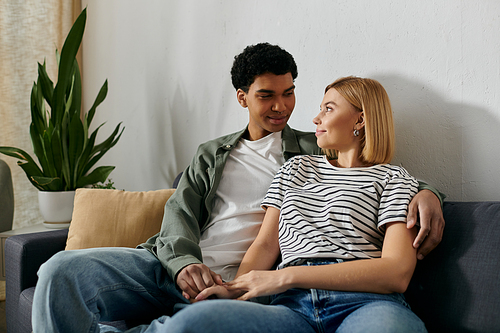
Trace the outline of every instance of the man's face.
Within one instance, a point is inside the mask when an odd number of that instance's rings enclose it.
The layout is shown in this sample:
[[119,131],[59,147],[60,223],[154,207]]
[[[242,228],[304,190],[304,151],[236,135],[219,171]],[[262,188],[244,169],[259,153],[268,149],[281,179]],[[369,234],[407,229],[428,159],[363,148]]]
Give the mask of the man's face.
[[287,123],[295,106],[294,82],[291,73],[280,75],[266,73],[256,77],[254,82],[251,85],[247,94],[241,88],[237,92],[238,102],[244,107],[248,108],[249,112],[248,139],[253,141],[260,139],[273,132],[277,132],[283,130]]

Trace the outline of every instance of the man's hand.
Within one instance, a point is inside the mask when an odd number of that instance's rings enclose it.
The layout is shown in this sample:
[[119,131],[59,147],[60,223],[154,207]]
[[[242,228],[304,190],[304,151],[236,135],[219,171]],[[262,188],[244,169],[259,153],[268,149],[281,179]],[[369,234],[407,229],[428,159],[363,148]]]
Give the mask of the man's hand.
[[417,193],[411,202],[408,209],[407,227],[410,229],[416,225],[418,217],[420,222],[420,230],[413,244],[414,248],[418,249],[417,258],[421,260],[438,245],[441,241],[445,224],[441,207],[440,202],[436,195],[431,190],[422,190]]
[[210,270],[206,265],[202,264],[191,264],[182,269],[177,276],[176,281],[177,284],[182,291],[183,296],[188,300],[193,299],[202,291],[207,288],[212,286],[215,284],[222,285],[223,283],[221,276]]

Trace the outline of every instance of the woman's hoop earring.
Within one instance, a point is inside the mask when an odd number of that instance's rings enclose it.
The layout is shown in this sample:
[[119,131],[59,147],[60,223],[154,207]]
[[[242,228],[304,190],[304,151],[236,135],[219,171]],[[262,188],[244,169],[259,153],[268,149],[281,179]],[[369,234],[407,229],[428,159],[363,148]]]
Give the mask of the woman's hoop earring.
[[354,129],[353,133],[355,137],[359,136],[359,130],[355,129]]

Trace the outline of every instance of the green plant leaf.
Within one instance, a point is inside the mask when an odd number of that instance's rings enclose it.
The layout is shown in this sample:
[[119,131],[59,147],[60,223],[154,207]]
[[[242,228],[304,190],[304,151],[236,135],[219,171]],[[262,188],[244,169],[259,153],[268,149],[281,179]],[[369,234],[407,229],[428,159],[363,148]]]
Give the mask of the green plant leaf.
[[38,78],[39,82],[38,87],[41,87],[41,91],[43,94],[43,96],[51,108],[52,108],[52,100],[54,88],[53,82],[50,79],[46,71],[46,65],[45,60],[42,66],[39,62],[38,65]]
[[43,189],[39,185],[33,182],[32,177],[42,177],[43,175],[42,171],[30,156],[24,151],[20,149],[12,147],[0,147],[0,152],[8,156],[14,157],[23,160],[16,163],[22,168],[30,182],[39,189]]
[[34,152],[37,157],[41,167],[44,172],[46,172],[49,168],[46,154],[45,149],[45,144],[43,136],[47,133],[46,131],[42,131],[41,133],[36,130],[34,124],[32,123],[30,127],[30,135]]
[[42,188],[42,190],[47,191],[62,191],[64,190],[61,179],[57,177],[45,177],[34,176],[30,177],[30,179],[33,185],[34,184],[37,188]]
[[55,145],[52,141],[55,137],[57,140],[57,135],[51,135],[47,132],[45,132],[43,138],[45,155],[47,163],[47,166],[44,166],[43,168],[45,176],[50,177],[60,177],[60,172],[58,172],[58,168],[60,171],[60,166],[57,165],[58,161],[58,157],[54,156],[54,153],[58,153],[59,148],[56,147],[55,152],[53,149]]
[[112,134],[103,142],[99,144],[94,147],[91,153],[92,158],[85,167],[83,171],[85,173],[101,159],[103,155],[117,143],[123,132],[124,128],[123,127],[119,135],[117,135],[118,132],[122,123],[120,122],[116,127]]
[[108,82],[106,79],[100,90],[94,102],[87,115],[87,124],[90,128],[90,125],[92,121],[96,111],[97,106],[101,104],[103,102],[107,95],[108,89]]
[[[31,163],[36,164],[29,154],[23,150],[15,147],[0,146],[0,153],[12,157]],[[39,169],[38,168],[40,176],[43,172]]]
[[45,109],[44,105],[43,98],[41,91],[36,83],[34,83],[32,88],[30,105],[31,107],[31,113],[32,123],[35,127],[37,132],[41,133],[45,130],[46,126],[45,116],[44,118]]
[[52,153],[53,165],[55,169],[55,173],[63,180],[62,173],[63,158],[61,144],[60,136],[60,132],[58,131],[53,131],[51,141],[52,146],[51,149]]
[[109,175],[115,168],[114,166],[100,166],[95,169],[86,176],[80,178],[77,183],[77,188],[83,187],[89,185],[90,185],[101,182],[102,183],[107,179]]
[[37,134],[42,133],[45,129],[45,125],[43,119],[42,110],[41,112],[40,108],[37,95],[38,95],[38,91],[36,83],[34,83],[32,88],[30,102],[31,119],[32,119],[30,126],[31,127],[33,127]]
[[64,101],[64,112],[67,113],[70,118],[72,118],[74,114],[74,110],[71,109],[73,98],[73,92],[75,77],[73,76],[72,78],[71,85],[68,86],[67,99],[68,100]]
[[46,190],[46,187],[44,187],[33,181],[33,165],[29,163],[23,163],[19,161],[18,160],[18,165],[22,168],[26,175],[28,179],[37,189],[42,190]]
[[54,91],[53,98],[52,113],[51,115],[53,124],[57,124],[61,122],[63,117],[63,109],[65,101],[65,95],[73,77],[71,74],[76,56],[82,40],[86,21],[86,7],[76,20],[67,36],[61,52],[59,65],[58,80]]
[[95,146],[93,151],[94,153],[108,149],[115,145],[118,140],[122,134],[124,129],[123,127],[117,138],[117,135],[120,129],[122,122],[120,122],[115,128],[111,135],[105,140],[101,143]]
[[71,179],[72,172],[70,166],[69,154],[68,141],[69,143],[68,135],[69,137],[68,131],[68,127],[69,121],[67,113],[64,113],[61,122],[60,128],[61,150],[63,158],[62,169],[62,173],[63,179],[67,187],[72,188]]
[[68,156],[71,173],[70,172],[71,181],[70,183],[72,187],[76,184],[78,177],[78,169],[77,167],[84,148],[84,135],[83,126],[79,115],[74,115],[71,120],[69,127],[69,135]]
[[[93,165],[89,167],[89,162],[91,158],[91,154],[94,148],[94,146],[98,131],[103,125],[102,123],[96,130],[94,130],[90,137],[87,141],[81,156],[80,159],[78,167],[78,173],[79,177],[84,175]],[[88,167],[86,170],[84,168]]]
[[79,68],[78,63],[75,58],[73,63],[74,81],[73,92],[73,96],[71,110],[76,114],[80,115],[81,113],[82,93],[81,76]]

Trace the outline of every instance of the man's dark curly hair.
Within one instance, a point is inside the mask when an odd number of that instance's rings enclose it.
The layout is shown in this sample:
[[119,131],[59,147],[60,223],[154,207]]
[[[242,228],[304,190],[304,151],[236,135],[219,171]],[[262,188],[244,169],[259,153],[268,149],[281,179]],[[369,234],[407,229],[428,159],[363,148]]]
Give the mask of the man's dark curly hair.
[[236,90],[241,89],[247,93],[251,84],[254,82],[256,76],[266,73],[271,73],[277,75],[283,75],[290,72],[294,81],[298,75],[296,64],[291,54],[277,45],[272,45],[268,43],[259,43],[259,44],[248,46],[243,50],[243,52],[235,57],[231,71],[232,84]]

